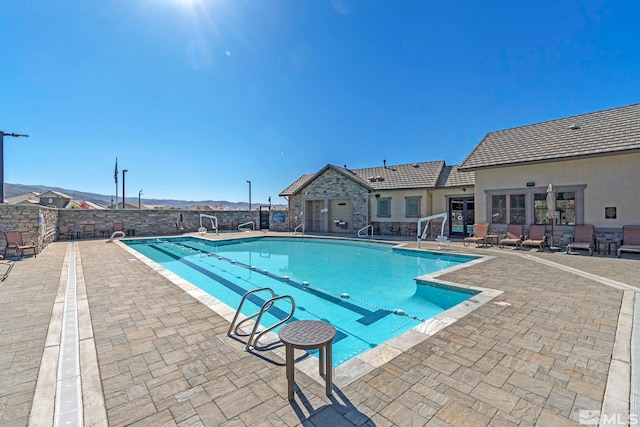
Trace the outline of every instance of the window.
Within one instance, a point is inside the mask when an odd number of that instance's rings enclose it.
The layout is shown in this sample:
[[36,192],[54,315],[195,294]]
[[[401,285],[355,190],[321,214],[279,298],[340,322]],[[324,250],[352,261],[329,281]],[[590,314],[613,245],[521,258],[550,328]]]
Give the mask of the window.
[[556,199],[556,209],[558,212],[558,224],[571,225],[576,225],[576,197],[575,192],[571,191],[566,192],[558,192]]
[[377,216],[380,217],[390,217],[391,215],[390,204],[391,198],[383,198],[381,197],[376,199],[377,201]]
[[491,222],[495,224],[506,224],[506,195],[493,195],[491,198]]
[[[551,224],[547,214],[548,209],[546,187],[537,187],[535,188],[516,188],[497,190],[486,190],[486,216],[492,224]],[[562,186],[556,189],[556,206],[552,207],[557,213],[556,225],[569,226],[582,223],[584,219],[584,191],[587,185],[573,185],[569,186]]]
[[534,202],[533,206],[534,210],[533,217],[533,224],[546,224],[548,220],[547,215],[546,217],[547,212],[546,193],[534,193]]
[[[573,191],[556,192],[556,206],[551,208],[556,210],[558,215],[556,222],[556,224],[569,225],[575,225],[576,221],[576,193]],[[547,197],[547,193],[536,193],[534,196],[534,222],[537,224],[545,224],[550,223],[550,219],[547,216],[547,212],[549,208],[546,201]]]
[[406,211],[406,217],[421,217],[421,196],[416,196],[414,197],[405,197],[406,208],[405,213]]
[[525,200],[525,194],[513,194],[509,196],[509,223],[516,224],[525,224],[526,217]]

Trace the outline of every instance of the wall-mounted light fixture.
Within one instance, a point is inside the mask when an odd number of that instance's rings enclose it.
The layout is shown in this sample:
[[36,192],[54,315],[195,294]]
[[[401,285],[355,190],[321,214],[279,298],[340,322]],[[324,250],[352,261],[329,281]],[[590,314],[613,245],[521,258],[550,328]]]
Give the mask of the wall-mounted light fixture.
[[527,187],[531,187],[535,186],[535,182],[531,181],[527,182],[526,185]]

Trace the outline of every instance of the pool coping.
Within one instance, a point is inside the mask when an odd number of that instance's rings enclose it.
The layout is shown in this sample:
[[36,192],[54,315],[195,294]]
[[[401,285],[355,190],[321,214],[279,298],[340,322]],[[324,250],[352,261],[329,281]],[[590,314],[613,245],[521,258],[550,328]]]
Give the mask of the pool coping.
[[[462,284],[438,279],[440,276],[490,260],[491,256],[468,255],[475,258],[468,262],[414,278],[419,283],[471,291],[475,294],[468,299],[446,310],[403,333],[333,368],[333,384],[339,387],[344,387],[359,379],[448,326],[472,312],[503,293],[504,291]],[[135,250],[128,245],[118,240],[117,244],[133,256],[232,324],[236,310]],[[315,381],[323,383],[325,379],[319,375],[316,358],[308,357],[299,357],[304,355],[304,351],[296,351],[296,367]],[[269,351],[285,361],[285,346],[275,346],[280,341],[276,333],[268,332],[261,341],[265,350],[254,350],[264,357],[264,352]],[[392,243],[382,242],[393,247],[418,252],[451,255],[445,252],[404,247],[402,243]],[[189,237],[207,239],[200,236],[188,235],[190,236],[166,236],[162,238]],[[348,240],[362,242],[360,239],[334,238],[330,240]],[[326,237],[302,236],[311,239],[326,239]],[[230,237],[215,241],[238,240],[238,238]],[[240,314],[238,321],[244,320],[246,316]],[[252,328],[253,323],[249,321],[247,325]],[[254,239],[261,236],[253,236]]]

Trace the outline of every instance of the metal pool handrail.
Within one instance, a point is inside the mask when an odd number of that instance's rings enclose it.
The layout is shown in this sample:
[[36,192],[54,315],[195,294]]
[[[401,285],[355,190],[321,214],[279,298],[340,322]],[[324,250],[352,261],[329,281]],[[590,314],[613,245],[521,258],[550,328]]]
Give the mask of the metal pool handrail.
[[302,223],[295,227],[295,228],[293,232],[294,234],[298,232],[298,229],[302,228],[302,229],[301,233],[304,234],[304,223]]
[[253,221],[250,221],[239,225],[238,228],[238,230],[242,231],[242,228],[246,228],[245,227],[250,225],[251,226],[251,230],[255,230],[255,225]]
[[[289,320],[293,316],[296,307],[294,299],[288,295],[275,296],[275,292],[270,288],[264,287],[248,291],[243,296],[226,335],[230,336],[233,334],[239,335],[239,329],[241,325],[257,317],[254,326],[245,346],[245,350],[249,351],[251,347],[255,348],[258,341],[263,335]],[[258,328],[263,314],[271,309],[276,301],[287,298],[291,303],[291,310],[288,316],[275,324],[259,333],[254,340],[254,337]],[[255,312],[236,324],[242,308],[247,298],[255,293],[264,291],[270,293],[272,297],[264,302],[259,312]]]
[[371,233],[369,234],[368,230],[366,235],[371,239],[373,235],[373,225],[369,224],[368,225],[360,229],[359,229],[357,233],[358,237],[363,237],[365,236],[360,233],[367,229],[371,228]]

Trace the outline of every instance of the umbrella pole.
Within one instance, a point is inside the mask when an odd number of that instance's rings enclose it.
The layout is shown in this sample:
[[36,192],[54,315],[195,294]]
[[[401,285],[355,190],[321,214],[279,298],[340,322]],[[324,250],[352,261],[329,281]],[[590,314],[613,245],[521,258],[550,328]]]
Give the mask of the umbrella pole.
[[561,248],[555,247],[554,236],[554,227],[555,217],[552,216],[550,219],[551,221],[551,237],[550,248],[548,248],[552,251],[556,251],[560,249]]

